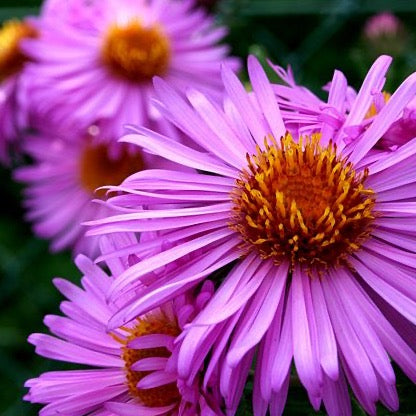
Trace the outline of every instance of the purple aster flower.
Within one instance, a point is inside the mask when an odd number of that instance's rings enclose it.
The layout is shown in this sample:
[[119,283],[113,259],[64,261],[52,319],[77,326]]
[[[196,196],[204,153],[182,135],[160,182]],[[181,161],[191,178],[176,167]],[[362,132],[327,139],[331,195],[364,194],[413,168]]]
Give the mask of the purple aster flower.
[[[195,382],[189,385],[178,377],[177,360],[180,343],[178,338],[186,324],[193,318],[213,295],[213,284],[207,281],[198,292],[185,294],[142,316],[138,317],[130,324],[107,332],[107,321],[117,310],[117,306],[106,302],[105,295],[117,275],[126,268],[128,261],[125,256],[108,262],[112,276],[106,274],[87,257],[80,255],[75,260],[83,275],[81,288],[63,279],[55,279],[54,284],[68,300],[61,303],[61,309],[65,316],[47,315],[43,321],[53,335],[41,334],[31,334],[28,341],[35,345],[38,354],[51,359],[85,365],[90,368],[86,369],[47,372],[25,383],[29,390],[24,400],[47,405],[39,413],[44,416],[61,414],[66,415],[148,415],[221,416],[220,400],[217,387],[216,374],[212,372],[210,383],[202,387],[201,379],[202,367],[196,370]],[[119,236],[115,245],[111,240],[103,241],[103,247],[120,247],[120,241],[125,245],[135,241],[131,235]]]
[[22,70],[29,59],[20,49],[20,44],[23,39],[32,38],[36,37],[36,31],[28,22],[15,20],[5,21],[0,30],[0,161],[6,165],[9,161],[8,151],[11,144],[17,137],[25,116],[20,109],[23,99],[19,86],[21,79]]
[[32,106],[49,113],[52,109],[59,115],[61,124],[65,124],[69,114],[79,120],[86,127],[99,121],[107,126],[106,135],[117,138],[123,131],[126,123],[150,126],[150,122],[159,118],[150,101],[154,94],[151,79],[157,74],[181,90],[191,85],[217,96],[221,95],[220,64],[223,60],[236,68],[240,65],[235,58],[227,58],[228,46],[216,44],[226,35],[226,28],[215,26],[212,17],[207,16],[202,9],[197,9],[193,0],[140,0],[133,2],[129,0],[107,0],[101,1],[69,0],[63,5],[54,1],[50,2],[47,9],[52,16],[34,24],[41,35],[37,38],[24,43],[25,51],[38,62],[29,69],[33,80],[30,91]]
[[[178,362],[179,374],[193,381],[192,369],[211,352],[212,363],[225,356],[221,369],[221,391],[231,415],[235,413],[239,399],[240,384],[247,374],[253,354],[257,350],[253,403],[256,415],[264,415],[269,407],[272,416],[281,414],[285,403],[292,361],[315,409],[324,404],[329,415],[351,415],[348,384],[363,407],[369,414],[375,414],[377,400],[393,411],[399,407],[391,358],[416,383],[416,298],[415,294],[416,236],[414,228],[416,211],[416,139],[411,140],[394,152],[372,152],[373,147],[416,94],[416,73],[406,79],[365,130],[354,141],[346,141],[342,131],[364,119],[373,98],[372,92],[380,88],[391,58],[382,56],[370,70],[339,133],[333,136],[324,130],[295,140],[286,130],[273,89],[259,63],[251,56],[248,67],[254,93],[248,93],[232,71],[224,66],[222,77],[227,95],[223,108],[196,90],[187,90],[187,101],[160,79],[154,80],[161,113],[192,138],[200,150],[175,143],[172,139],[142,127],[122,140],[201,172],[197,173],[174,173],[168,170],[144,170],[125,180],[121,189],[125,194],[109,199],[111,205],[129,211],[93,223],[89,234],[95,235],[125,231],[136,232],[163,230],[158,242],[167,242],[163,251],[130,267],[114,281],[108,294],[110,299],[125,303],[110,321],[110,328],[118,327],[197,284],[226,265],[225,278],[208,304],[186,331]],[[145,275],[189,255],[191,259],[181,273],[166,271],[160,279],[153,281],[135,298],[134,291],[141,286]],[[131,246],[131,254],[140,248]]]
[[[286,85],[275,85],[274,88],[286,127],[294,136],[321,131],[324,137],[336,138],[340,135],[344,136],[344,140],[353,140],[361,135],[368,127],[392,95],[382,90],[385,80],[384,76],[390,64],[388,59],[383,58],[384,70],[380,73],[381,60],[377,61],[370,70],[359,93],[349,86],[343,72],[335,71],[332,81],[324,88],[329,92],[327,101],[322,100],[306,88],[296,83],[290,69],[287,73],[282,67],[272,66]],[[393,150],[416,137],[416,123],[415,98],[394,118],[389,119],[390,126],[376,144],[376,148],[383,150]],[[374,83],[372,79],[374,75],[380,76],[378,83]],[[363,106],[367,111],[362,111]]]
[[381,145],[386,148],[396,149],[397,147],[402,145],[406,143],[410,140],[416,137],[416,96],[403,111],[403,113],[399,119],[394,122],[383,136],[380,142]]
[[[400,146],[406,143],[416,137],[416,98],[415,96],[404,109],[398,118],[392,122],[387,131],[383,135],[377,145],[380,149],[395,150]],[[391,94],[385,92],[381,93],[375,94],[374,101],[369,110],[366,117],[372,121],[374,116],[376,116],[390,98]]]
[[151,154],[140,152],[130,146],[115,143],[108,144],[92,135],[99,129],[92,125],[89,133],[78,132],[71,134],[55,131],[54,137],[50,132],[25,137],[22,149],[34,160],[31,165],[18,168],[15,172],[15,178],[27,185],[24,204],[28,212],[27,219],[32,222],[35,234],[40,237],[51,240],[51,251],[59,251],[66,248],[72,248],[75,253],[83,253],[95,257],[98,253],[98,238],[85,238],[85,229],[81,222],[108,216],[110,212],[107,207],[99,203],[90,203],[94,197],[101,201],[105,198],[105,191],[96,189],[104,185],[117,185],[130,175],[145,168],[173,166],[173,164]]

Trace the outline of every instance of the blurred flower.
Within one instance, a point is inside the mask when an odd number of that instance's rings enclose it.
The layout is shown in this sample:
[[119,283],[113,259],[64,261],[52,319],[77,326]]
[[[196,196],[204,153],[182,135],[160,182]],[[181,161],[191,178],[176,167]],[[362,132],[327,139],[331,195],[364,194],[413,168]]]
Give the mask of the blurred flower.
[[20,50],[20,44],[23,39],[32,38],[36,37],[36,30],[26,21],[11,20],[4,22],[0,30],[0,161],[6,165],[9,161],[8,151],[10,145],[17,137],[19,128],[22,123],[23,114],[20,113],[19,105],[22,100],[20,92],[18,88],[21,73],[26,63],[30,59]]
[[149,126],[151,121],[157,121],[158,113],[151,103],[153,92],[152,77],[158,75],[182,90],[194,86],[215,95],[221,95],[221,85],[218,80],[221,62],[226,62],[237,68],[239,64],[235,58],[227,58],[228,46],[216,44],[226,33],[226,28],[214,26],[213,18],[208,16],[200,9],[196,9],[194,0],[153,0],[132,2],[128,0],[70,0],[64,3],[51,0],[45,7],[54,16],[35,23],[41,35],[37,38],[24,43],[25,52],[39,62],[29,70],[33,83],[30,93],[33,107],[43,107],[45,112],[57,108],[61,124],[65,124],[69,114],[85,126],[99,122],[106,127],[107,137],[118,137],[123,133],[125,124],[130,123]]
[[[186,100],[160,78],[154,81],[162,114],[184,131],[203,151],[198,151],[141,127],[123,139],[150,152],[204,172],[175,175],[169,169],[150,173],[142,171],[122,183],[123,198],[110,198],[108,202],[122,210],[127,205],[130,212],[92,222],[91,235],[113,233],[129,227],[129,231],[161,230],[170,245],[161,252],[130,267],[113,282],[108,294],[110,300],[126,303],[110,320],[110,328],[119,327],[204,280],[209,275],[228,264],[229,270],[213,297],[186,330],[178,361],[178,373],[190,383],[194,380],[193,368],[209,356],[214,364],[222,357],[220,386],[230,416],[235,414],[256,347],[257,354],[253,401],[255,414],[282,414],[285,404],[292,360],[315,410],[323,403],[330,416],[351,414],[348,384],[363,407],[369,414],[375,414],[378,400],[394,412],[399,406],[391,358],[416,383],[416,320],[415,271],[416,138],[391,153],[373,152],[374,146],[416,93],[416,73],[406,79],[360,136],[347,143],[343,134],[333,135],[325,126],[318,133],[294,139],[286,129],[271,85],[259,63],[252,56],[247,65],[254,92],[248,93],[232,71],[224,66],[222,76],[227,95],[224,107],[219,107],[202,93],[189,90]],[[382,56],[373,66],[339,131],[360,123],[371,106],[373,90],[380,90],[390,59]],[[197,252],[182,273],[167,272],[135,296],[145,274]],[[345,106],[346,82],[339,74],[331,87],[329,102]],[[140,195],[152,184],[154,203]],[[138,247],[130,246],[129,252],[134,254]],[[180,205],[172,208],[171,200]]]
[[75,253],[83,253],[95,257],[98,249],[98,238],[84,238],[85,230],[84,221],[100,218],[109,214],[107,207],[90,201],[94,198],[105,199],[105,190],[95,190],[105,185],[118,185],[128,176],[145,168],[173,166],[157,156],[139,152],[124,145],[115,143],[107,144],[93,136],[98,127],[92,126],[89,133],[82,134],[78,132],[72,136],[56,136],[51,132],[26,136],[22,148],[33,160],[33,164],[18,168],[15,172],[15,178],[27,185],[24,204],[28,211],[27,219],[34,223],[33,230],[37,236],[52,240],[51,249],[56,252],[66,248],[72,248]]
[[403,26],[401,22],[396,16],[389,12],[383,12],[369,18],[366,22],[364,28],[364,34],[368,40],[375,41],[379,40],[384,37],[392,37],[397,36],[400,32],[404,30]]
[[399,18],[388,12],[384,12],[371,17],[366,21],[362,30],[361,38],[352,48],[349,52],[350,58],[353,61],[354,67],[359,73],[360,77],[364,76],[369,65],[380,55],[385,54],[395,57],[395,64],[390,72],[388,88],[398,85],[405,76],[413,71],[413,66],[408,64],[413,53],[409,33],[405,26]]
[[[213,284],[207,281],[197,294],[188,293],[136,319],[133,323],[107,333],[107,322],[117,309],[116,305],[106,303],[106,293],[114,279],[127,265],[125,258],[112,259],[108,264],[113,275],[108,276],[88,258],[81,255],[75,260],[83,275],[81,288],[63,279],[55,279],[54,284],[68,300],[62,302],[61,309],[66,316],[49,315],[45,317],[45,323],[54,336],[43,334],[31,334],[28,341],[35,345],[37,353],[47,358],[90,366],[86,369],[46,372],[39,377],[25,382],[29,390],[24,399],[34,403],[41,403],[46,405],[40,412],[43,416],[60,414],[65,415],[107,414],[124,415],[182,415],[186,416],[205,415],[222,415],[215,373],[208,385],[203,387],[200,378],[203,374],[202,367],[196,369],[196,381],[189,386],[177,377],[177,361],[179,345],[178,338],[184,327],[213,295]],[[134,238],[127,235],[119,237],[126,244],[132,244]],[[103,242],[104,247],[112,242]]]

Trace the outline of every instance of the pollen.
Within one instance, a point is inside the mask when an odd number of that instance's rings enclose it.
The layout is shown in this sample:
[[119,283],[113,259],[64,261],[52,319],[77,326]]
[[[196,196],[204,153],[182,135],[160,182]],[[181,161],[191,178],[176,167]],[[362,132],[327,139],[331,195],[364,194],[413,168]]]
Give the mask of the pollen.
[[130,175],[143,169],[144,164],[140,153],[129,153],[127,146],[120,147],[117,153],[113,155],[105,144],[93,145],[91,143],[84,148],[80,160],[79,167],[80,181],[84,189],[103,199],[106,191],[101,189],[96,191],[97,188],[107,185],[118,185],[126,178]]
[[247,251],[257,250],[263,259],[271,258],[278,264],[287,258],[294,267],[297,262],[303,264],[309,269],[336,266],[346,261],[349,255],[360,248],[361,244],[369,237],[374,219],[375,194],[371,189],[364,187],[368,172],[357,173],[347,159],[337,155],[336,146],[331,143],[325,147],[320,146],[320,135],[302,138],[296,143],[289,133],[278,142],[271,136],[266,139],[264,151],[258,147],[255,155],[247,155],[248,168],[243,170],[232,193],[233,211],[230,227],[240,233],[243,241],[242,247]]
[[153,76],[165,74],[169,66],[171,51],[169,40],[160,27],[156,26],[145,27],[137,20],[133,20],[125,25],[115,25],[110,28],[104,41],[102,52],[103,61],[110,70],[116,75],[125,79],[138,83],[150,81]]
[[10,76],[19,72],[28,59],[20,49],[20,41],[25,38],[32,38],[36,37],[36,32],[29,24],[15,20],[10,20],[5,22],[0,30],[0,81],[2,81]]
[[125,363],[126,378],[130,395],[135,398],[138,398],[145,406],[152,407],[161,407],[170,405],[178,402],[181,397],[175,382],[158,387],[146,389],[141,389],[137,388],[137,383],[152,371],[135,371],[131,368],[133,364],[142,359],[153,357],[168,357],[172,354],[166,347],[150,348],[139,350],[128,348],[127,344],[131,341],[145,335],[160,334],[169,335],[176,337],[180,332],[176,323],[172,322],[167,318],[163,316],[144,319],[137,319],[135,327],[131,329],[124,328],[129,334],[127,338],[122,342],[126,345],[122,347],[122,358]]

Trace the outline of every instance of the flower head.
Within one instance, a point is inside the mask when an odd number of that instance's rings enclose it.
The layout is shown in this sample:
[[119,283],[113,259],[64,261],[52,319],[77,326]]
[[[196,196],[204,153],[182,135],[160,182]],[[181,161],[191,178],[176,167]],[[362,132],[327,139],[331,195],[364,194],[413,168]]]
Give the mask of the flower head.
[[365,186],[367,171],[357,174],[347,159],[337,155],[335,146],[331,143],[326,147],[320,147],[320,135],[316,134],[304,141],[301,136],[297,144],[289,133],[278,144],[272,135],[269,142],[265,140],[264,149],[257,148],[257,154],[248,159],[248,169],[244,171],[237,183],[233,198],[233,207],[234,215],[231,227],[240,233],[248,252],[254,249],[265,259],[272,258],[276,263],[280,263],[285,259],[290,259],[292,266],[300,263],[310,267],[319,266],[328,267],[342,263],[351,253],[359,249],[362,241],[368,237],[374,221],[374,192]]
[[[126,177],[145,168],[166,166],[166,162],[160,158],[140,152],[128,146],[97,139],[93,136],[96,129],[93,125],[88,132],[61,133],[53,137],[51,132],[27,136],[24,141],[23,150],[34,159],[31,165],[20,167],[15,171],[15,178],[27,185],[24,204],[28,212],[27,219],[34,223],[33,230],[39,237],[52,240],[51,249],[57,251],[67,248],[73,249],[74,253],[83,253],[92,256],[98,255],[98,238],[85,238],[85,228],[82,224],[84,221],[101,218],[111,213],[101,202],[105,199],[105,191],[99,188],[104,186],[119,185]],[[97,197],[97,203],[90,202]]]
[[224,28],[214,26],[213,18],[208,16],[200,9],[196,8],[194,1],[156,0],[132,2],[128,0],[112,0],[98,1],[70,0],[62,7],[52,0],[45,9],[54,16],[36,23],[41,36],[24,44],[27,53],[38,61],[31,69],[30,74],[36,80],[30,87],[32,107],[42,107],[45,113],[58,106],[59,122],[65,124],[69,113],[85,127],[98,122],[105,124],[107,137],[118,137],[124,130],[124,125],[129,123],[150,126],[160,118],[150,101],[154,96],[152,76],[160,76],[180,88],[193,85],[219,97],[221,92],[218,80],[221,61],[238,67],[237,59],[227,57],[228,48],[216,44],[226,33]]
[[[390,59],[383,56],[374,64],[345,120],[336,132],[325,127],[311,135],[292,136],[288,134],[273,89],[259,63],[252,56],[247,64],[254,93],[247,92],[232,71],[224,67],[222,77],[227,94],[223,108],[200,92],[189,90],[186,101],[162,80],[155,79],[160,112],[190,136],[196,146],[178,145],[168,137],[140,127],[122,140],[200,171],[173,176],[168,170],[140,172],[125,180],[122,188],[124,196],[110,199],[119,209],[128,208],[129,212],[93,222],[89,234],[96,235],[128,230],[132,231],[161,230],[158,242],[169,242],[163,251],[128,268],[111,286],[108,298],[122,302],[129,293],[131,297],[110,321],[110,327],[117,327],[198,283],[214,272],[225,275],[214,296],[186,330],[178,361],[178,373],[192,381],[192,367],[211,351],[214,357],[225,356],[221,371],[221,390],[231,415],[237,410],[242,381],[247,375],[253,355],[257,352],[253,402],[256,414],[264,414],[269,406],[272,414],[281,414],[285,403],[292,360],[315,409],[323,402],[329,415],[351,414],[347,382],[366,411],[374,415],[377,400],[393,410],[399,407],[390,357],[416,382],[415,340],[408,337],[407,330],[416,324],[416,299],[414,294],[416,237],[412,224],[415,220],[416,139],[411,140],[394,152],[377,152],[373,148],[416,94],[416,73],[407,78],[362,132],[353,141],[345,140],[350,126],[362,123],[372,102],[371,92],[381,87]],[[180,274],[167,271],[161,279],[155,279],[136,297],[133,292],[142,284],[145,274],[165,265],[171,264],[191,254],[190,261]],[[345,97],[330,94],[330,100],[345,106]],[[337,76],[343,92],[348,88],[342,77]],[[152,187],[155,204],[149,200],[147,190]],[[143,209],[133,208],[142,206],[145,198],[148,205]],[[133,253],[140,248],[132,246],[128,249]]]
[[[282,116],[288,129],[295,137],[317,133],[321,133],[324,141],[330,140],[350,142],[361,136],[364,132],[375,119],[391,97],[390,93],[383,90],[386,72],[392,60],[382,55],[370,69],[358,93],[348,84],[347,79],[343,73],[336,70],[331,81],[324,89],[328,91],[328,98],[326,102],[319,98],[305,87],[297,84],[290,70],[286,72],[280,66],[272,66],[276,72],[287,85],[274,85],[273,88],[282,111]],[[389,125],[375,146],[376,150],[393,150],[416,137],[416,131],[415,100],[413,99],[394,117],[387,118]]]
[[[194,383],[187,384],[177,376],[177,360],[179,345],[177,339],[184,327],[212,296],[214,286],[209,281],[198,291],[184,295],[136,319],[130,324],[107,332],[107,321],[117,309],[116,304],[107,304],[105,295],[115,276],[132,261],[125,257],[113,258],[108,264],[113,275],[109,276],[85,256],[81,255],[75,260],[83,275],[81,288],[63,279],[54,279],[55,285],[68,300],[61,303],[61,309],[66,316],[47,315],[44,322],[54,335],[32,334],[28,341],[36,346],[37,353],[50,359],[85,365],[90,368],[86,369],[47,372],[37,378],[28,380],[25,385],[30,389],[24,399],[34,403],[41,403],[47,405],[40,411],[41,415],[72,414],[86,415],[97,412],[121,415],[142,414],[151,415],[223,415],[214,373],[208,385],[203,386],[199,375]],[[103,250],[134,243],[134,237],[130,235],[119,236],[115,241],[107,240],[103,242]],[[195,373],[202,374],[202,366]]]

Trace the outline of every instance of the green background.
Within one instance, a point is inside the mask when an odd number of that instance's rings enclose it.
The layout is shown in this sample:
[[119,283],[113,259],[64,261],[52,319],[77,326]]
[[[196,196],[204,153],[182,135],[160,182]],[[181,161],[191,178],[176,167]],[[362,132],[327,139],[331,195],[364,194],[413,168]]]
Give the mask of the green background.
[[[321,95],[321,86],[329,81],[335,68],[343,70],[352,86],[359,87],[362,78],[375,56],[380,52],[392,53],[396,58],[389,74],[387,89],[394,89],[402,79],[416,68],[415,40],[416,14],[416,1],[396,1],[272,0],[224,0],[217,5],[219,20],[230,27],[229,41],[235,54],[244,57],[251,52],[263,59],[267,56],[280,65],[292,64],[297,81],[305,84]],[[21,401],[25,390],[22,386],[26,379],[52,369],[65,368],[62,364],[42,359],[34,354],[32,346],[26,343],[27,336],[32,332],[44,331],[42,320],[45,314],[58,312],[58,306],[61,298],[50,282],[53,277],[60,276],[76,282],[80,276],[73,264],[69,253],[51,255],[48,250],[48,244],[33,237],[29,226],[23,222],[23,211],[21,207],[21,187],[11,181],[10,170],[0,169],[1,199],[0,236],[0,414],[6,416],[36,415],[39,408]],[[362,37],[363,24],[370,15],[382,10],[392,10],[404,23],[408,34],[394,43],[384,41],[376,47],[368,45]],[[303,389],[294,376],[285,415],[315,415]],[[416,388],[397,370],[399,395],[401,400],[400,415],[416,415]],[[0,8],[0,20],[37,13],[38,0],[17,1],[2,1]],[[249,382],[239,415],[252,415]],[[364,414],[354,402],[354,415]],[[379,415],[391,414],[380,406]]]

